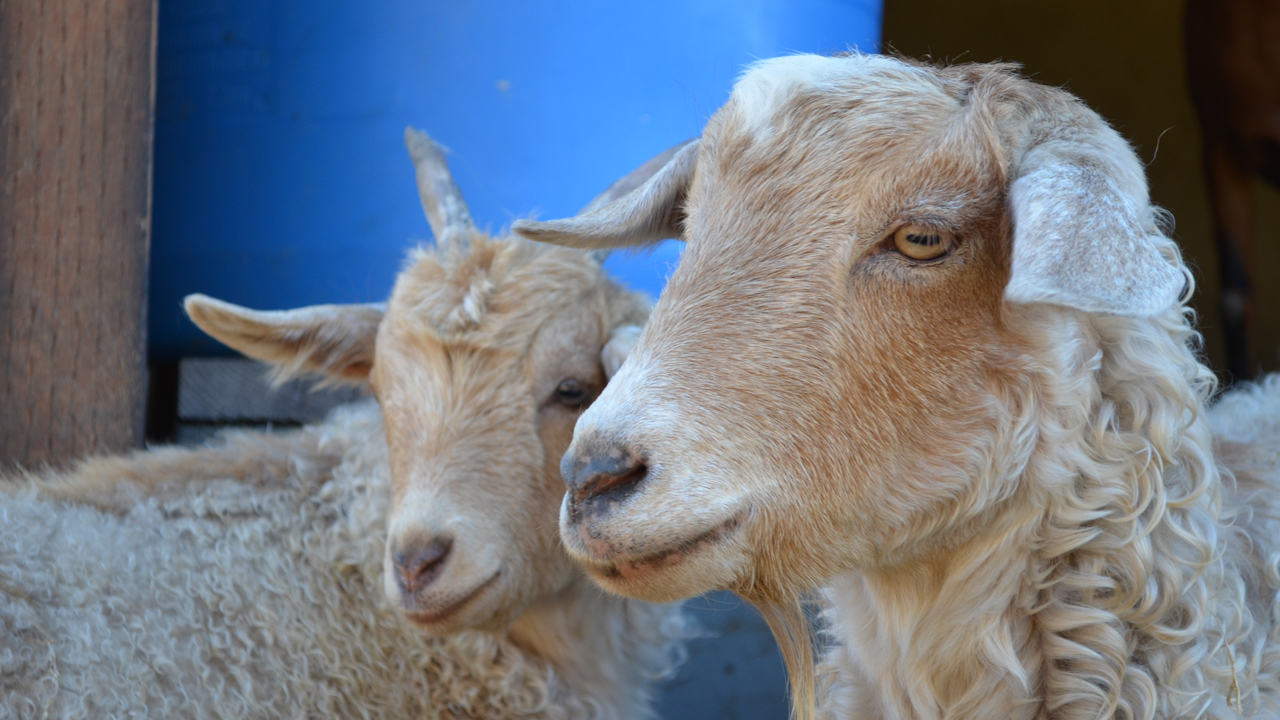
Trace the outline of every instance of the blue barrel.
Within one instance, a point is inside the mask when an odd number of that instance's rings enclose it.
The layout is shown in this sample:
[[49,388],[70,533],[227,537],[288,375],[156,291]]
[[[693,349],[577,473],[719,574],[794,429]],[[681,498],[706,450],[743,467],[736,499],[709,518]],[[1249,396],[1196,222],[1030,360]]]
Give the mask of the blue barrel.
[[[570,216],[618,177],[670,145],[698,134],[710,114],[726,100],[734,79],[751,61],[786,53],[878,48],[881,0],[653,0],[625,3],[578,0],[460,0],[360,2],[325,0],[165,0],[160,7],[149,350],[152,362],[224,352],[183,317],[179,300],[196,291],[252,307],[270,309],[331,302],[384,300],[407,247],[430,239],[402,138],[405,125],[419,126],[452,151],[448,159],[477,224],[499,232],[517,218]],[[609,269],[630,286],[656,295],[678,259],[679,244],[669,243],[645,255],[616,254]]]

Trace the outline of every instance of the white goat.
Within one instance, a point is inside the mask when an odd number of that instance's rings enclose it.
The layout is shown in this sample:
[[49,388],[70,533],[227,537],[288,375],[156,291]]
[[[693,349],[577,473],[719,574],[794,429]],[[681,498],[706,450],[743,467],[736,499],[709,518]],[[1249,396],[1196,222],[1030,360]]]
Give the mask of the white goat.
[[[316,370],[341,381],[370,382],[380,401],[340,409],[326,422],[283,437],[232,432],[220,446],[196,450],[165,449],[85,462],[68,473],[28,474],[0,482],[0,718],[219,717],[646,718],[652,681],[670,670],[686,629],[679,609],[603,595],[564,558],[553,519],[564,490],[556,467],[580,410],[598,394],[648,310],[645,300],[616,286],[589,255],[508,238],[493,240],[474,229],[437,146],[413,130],[406,135],[439,249],[414,251],[385,312],[378,306],[326,306],[263,314],[199,296],[188,298],[187,311],[202,328],[251,355],[275,363],[281,376]],[[637,183],[624,177],[613,193]]]
[[[1280,426],[1237,443],[1215,440],[1204,408],[1216,382],[1201,361],[1188,307],[1190,276],[1150,202],[1142,164],[1119,135],[1070,94],[1021,79],[1009,66],[930,67],[884,56],[801,56],[762,61],[743,76],[696,146],[686,147],[644,186],[609,206],[574,219],[514,226],[527,237],[578,247],[618,247],[683,235],[688,248],[626,364],[578,425],[562,469],[569,488],[560,516],[564,543],[602,586],[625,595],[666,600],[728,587],[757,602],[770,618],[790,663],[799,713],[813,711],[809,635],[798,600],[824,586],[836,645],[828,654],[824,712],[841,717],[926,718],[1276,717],[1280,710],[1280,647],[1276,623]],[[1280,385],[1225,399],[1215,418],[1221,428],[1250,428],[1280,407]]]

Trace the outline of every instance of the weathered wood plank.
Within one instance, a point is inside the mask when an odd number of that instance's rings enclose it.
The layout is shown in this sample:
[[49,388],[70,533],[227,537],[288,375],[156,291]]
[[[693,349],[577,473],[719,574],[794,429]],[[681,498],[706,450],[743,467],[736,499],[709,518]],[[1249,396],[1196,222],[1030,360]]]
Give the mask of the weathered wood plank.
[[154,93],[156,0],[0,0],[0,373],[0,462],[61,463],[88,453],[122,449],[141,443],[145,378],[145,298],[149,245],[150,187]]

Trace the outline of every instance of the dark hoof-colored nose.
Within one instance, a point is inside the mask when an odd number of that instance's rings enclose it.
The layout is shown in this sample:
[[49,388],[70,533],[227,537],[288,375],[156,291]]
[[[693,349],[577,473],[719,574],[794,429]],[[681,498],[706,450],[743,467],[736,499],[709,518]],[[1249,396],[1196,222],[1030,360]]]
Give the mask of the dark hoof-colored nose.
[[648,470],[644,462],[624,445],[602,444],[584,447],[578,453],[566,454],[561,466],[563,479],[568,487],[571,508],[575,515],[582,510],[613,502],[620,502],[635,492],[646,478]]
[[452,539],[437,538],[427,542],[408,542],[394,552],[392,558],[397,583],[402,592],[408,595],[414,594],[431,583],[439,576],[452,547]]

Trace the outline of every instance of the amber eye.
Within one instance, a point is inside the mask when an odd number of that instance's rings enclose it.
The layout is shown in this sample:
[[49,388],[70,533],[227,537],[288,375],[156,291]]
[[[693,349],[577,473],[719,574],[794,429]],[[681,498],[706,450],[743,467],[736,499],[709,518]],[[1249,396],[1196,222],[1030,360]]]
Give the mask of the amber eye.
[[917,225],[906,225],[896,231],[893,238],[895,250],[912,259],[923,261],[931,260],[941,257],[950,251],[955,243],[954,235],[943,230]]
[[566,378],[559,383],[554,393],[554,400],[564,406],[575,408],[583,406],[588,398],[588,393],[586,388],[578,379]]

